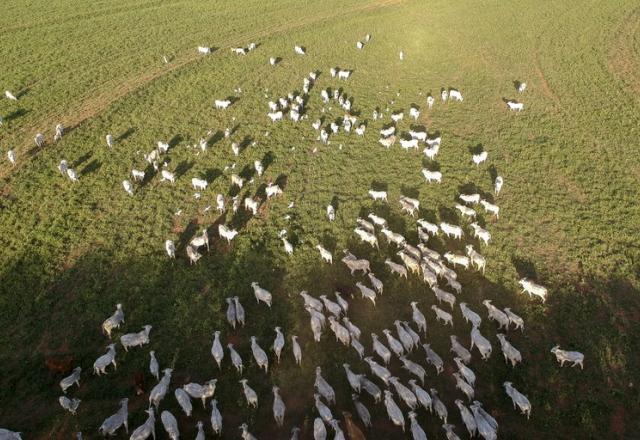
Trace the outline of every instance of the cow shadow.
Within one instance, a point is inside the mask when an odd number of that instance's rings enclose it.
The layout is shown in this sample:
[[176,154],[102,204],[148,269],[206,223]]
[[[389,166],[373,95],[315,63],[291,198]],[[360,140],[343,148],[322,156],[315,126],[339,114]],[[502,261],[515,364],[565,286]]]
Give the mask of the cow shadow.
[[183,136],[179,134],[177,134],[171,138],[168,144],[169,144],[170,148],[173,148],[183,141]]
[[534,263],[529,259],[514,255],[511,257],[511,261],[514,267],[520,278],[524,278],[537,279],[537,272]]
[[478,143],[478,144],[472,146],[468,146],[468,150],[470,154],[474,155],[482,153],[484,150],[482,143]]
[[207,146],[211,146],[215,144],[224,138],[224,132],[220,130],[216,130],[216,132],[211,136],[207,139]]
[[496,182],[495,181],[498,176],[498,173],[496,168],[495,165],[491,164],[488,168],[488,172],[490,176],[492,182]]
[[338,211],[341,202],[339,196],[335,195],[332,198],[330,203],[333,207],[336,212]]
[[192,169],[195,163],[194,161],[188,161],[186,160],[181,162],[176,166],[175,171],[176,178],[178,178],[184,175],[190,170]]
[[401,187],[401,194],[408,197],[418,199],[419,197],[419,191],[418,187],[414,186],[409,186],[402,184]]
[[223,171],[221,169],[217,168],[209,168],[204,171],[204,179],[210,184],[214,181],[219,177],[223,175]]
[[423,156],[422,161],[423,168],[427,169],[430,171],[441,171],[441,166],[439,162],[435,160],[431,160]]
[[337,251],[338,241],[334,234],[329,231],[324,231],[318,240],[317,239],[318,243],[331,252],[334,253]]
[[78,167],[91,158],[93,154],[93,152],[87,152],[82,156],[74,161],[71,166],[71,168],[76,168]]
[[288,181],[288,176],[284,174],[280,174],[276,179],[274,183],[277,185],[284,191],[287,185]]
[[177,241],[176,251],[181,251],[185,249],[189,242],[198,231],[198,223],[196,219],[192,219],[180,234]]
[[251,136],[246,135],[239,144],[239,151],[242,152],[249,147],[254,140]]
[[102,165],[102,163],[96,159],[94,159],[85,166],[80,172],[81,175],[84,176],[98,170]]
[[29,113],[30,111],[23,108],[19,108],[9,113],[4,117],[4,121],[7,122],[17,119]]
[[459,216],[455,210],[447,206],[440,205],[438,208],[438,212],[440,220],[448,223],[455,224],[459,224],[460,220]]
[[124,140],[128,138],[136,132],[136,128],[132,127],[131,127],[119,135],[115,138],[115,142],[117,143]]
[[375,191],[388,191],[388,185],[386,182],[382,182],[377,180],[373,180],[371,183],[371,189]]
[[238,174],[239,176],[247,181],[249,181],[254,177],[255,173],[255,169],[253,166],[246,164]]

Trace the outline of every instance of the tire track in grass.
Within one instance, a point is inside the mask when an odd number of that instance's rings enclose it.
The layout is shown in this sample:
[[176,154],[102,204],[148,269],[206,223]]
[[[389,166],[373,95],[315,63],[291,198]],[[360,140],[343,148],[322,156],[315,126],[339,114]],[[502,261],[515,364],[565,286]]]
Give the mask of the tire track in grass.
[[44,127],[53,127],[62,120],[67,124],[67,133],[78,128],[84,123],[100,114],[115,103],[140,90],[151,83],[171,73],[188,66],[200,60],[223,53],[229,53],[225,50],[232,46],[242,44],[253,39],[265,38],[306,27],[332,19],[343,18],[356,13],[369,12],[403,3],[406,0],[378,0],[369,4],[356,6],[352,8],[336,12],[335,11],[303,20],[294,20],[281,24],[267,27],[261,30],[221,40],[213,43],[217,50],[210,56],[204,56],[194,53],[195,49],[189,51],[190,53],[172,61],[172,63],[124,80],[116,88],[115,81],[108,81],[98,86],[99,91],[83,100],[76,108],[65,115],[60,115],[53,112],[46,115],[37,123],[30,126],[22,127],[17,133],[17,137],[25,138],[16,149],[17,165],[13,167],[4,167],[0,172],[0,178],[6,178],[10,171],[18,171],[27,159],[37,156],[45,148],[28,148],[33,145],[32,135],[40,131]]

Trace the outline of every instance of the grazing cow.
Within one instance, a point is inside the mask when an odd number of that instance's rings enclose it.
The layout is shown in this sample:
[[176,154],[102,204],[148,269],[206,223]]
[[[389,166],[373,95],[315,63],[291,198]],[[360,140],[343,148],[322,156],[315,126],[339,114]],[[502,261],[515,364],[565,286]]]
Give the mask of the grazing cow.
[[257,215],[258,205],[258,201],[255,200],[251,198],[245,198],[244,201],[244,208],[247,210],[251,211],[253,215]]
[[432,109],[433,105],[435,101],[435,100],[431,94],[429,94],[426,99],[428,107],[428,109]]
[[499,218],[499,212],[500,210],[498,206],[494,204],[488,202],[484,200],[481,200],[480,203],[486,211],[493,214],[498,218]]
[[123,186],[125,190],[129,195],[133,196],[133,186],[130,181],[126,180],[125,179],[122,183]]
[[368,192],[371,197],[375,200],[381,200],[387,202],[387,192],[385,191],[379,191],[369,190]]
[[15,101],[19,100],[18,99],[13,93],[7,90],[5,92],[5,97],[10,100]]
[[494,182],[494,191],[496,196],[498,196],[501,190],[504,183],[504,181],[503,177],[499,176],[497,176]]
[[555,354],[558,362],[559,362],[561,367],[563,366],[565,362],[571,362],[573,367],[579,365],[582,370],[583,368],[584,354],[576,351],[567,351],[560,349],[558,344],[551,349],[551,353]]
[[400,139],[400,144],[402,148],[408,151],[409,149],[413,148],[418,149],[419,145],[418,144],[418,139],[409,139],[411,140]]
[[45,142],[45,138],[43,134],[39,133],[35,136],[34,140],[37,147],[41,147],[43,146]]
[[396,112],[398,113],[394,113],[391,115],[391,119],[396,123],[403,119],[404,115],[404,113],[402,112]]
[[519,282],[522,288],[522,292],[526,292],[530,295],[534,295],[540,297],[544,303],[546,299],[548,292],[547,288],[535,283],[527,278],[522,278]]
[[227,240],[228,244],[230,244],[231,240],[233,240],[238,233],[237,231],[229,228],[225,225],[223,224],[219,224],[218,229],[219,235]]
[[386,138],[391,136],[395,133],[396,129],[395,126],[392,125],[392,126],[385,128],[381,129],[380,132],[381,135]]
[[450,89],[449,93],[449,97],[458,101],[463,101],[463,98],[461,94],[458,90],[454,89]]
[[175,174],[167,170],[162,170],[161,175],[162,176],[161,181],[169,180],[171,183],[175,183]]
[[265,191],[267,198],[268,199],[274,196],[280,195],[283,193],[281,188],[277,185],[275,184],[269,183],[265,189]]
[[196,190],[204,190],[208,187],[208,182],[205,180],[197,178],[193,177],[195,178],[192,178],[192,185],[195,191]]
[[140,181],[144,180],[145,176],[145,172],[140,170],[132,169],[132,171],[131,173],[134,180],[135,181]]
[[214,102],[214,104],[216,109],[224,109],[228,108],[231,104],[232,103],[231,100],[227,99],[221,100],[216,99]]
[[211,53],[211,49],[212,48],[208,47],[199,46],[197,50],[198,50],[198,53],[203,54],[209,54]]
[[409,130],[409,135],[414,139],[425,142],[427,138],[427,134],[426,130],[419,131]]
[[442,181],[442,173],[439,171],[431,171],[427,169],[422,169],[422,173],[428,183],[433,182],[441,183]]
[[337,73],[338,80],[339,79],[348,79],[352,73],[352,71],[350,70],[339,70]]
[[482,153],[477,154],[473,154],[472,159],[473,163],[477,166],[486,161],[488,157],[488,153],[485,151],[480,152]]
[[392,136],[385,138],[383,138],[379,139],[379,143],[388,149],[394,144],[396,140],[396,136]]
[[306,48],[305,48],[301,46],[297,46],[297,44],[294,48],[295,53],[299,55],[306,55]]
[[441,222],[440,225],[440,229],[444,232],[447,237],[453,237],[457,239],[461,239],[462,237],[462,229],[458,226],[450,224],[445,222]]
[[510,100],[508,102],[507,100],[507,105],[509,109],[509,110],[521,112],[524,108],[524,104],[522,103]]

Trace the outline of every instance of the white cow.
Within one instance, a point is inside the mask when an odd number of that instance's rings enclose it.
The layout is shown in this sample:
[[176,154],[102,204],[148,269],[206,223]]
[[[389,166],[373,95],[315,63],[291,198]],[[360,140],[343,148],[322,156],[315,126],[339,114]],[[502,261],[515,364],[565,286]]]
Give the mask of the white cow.
[[431,171],[427,169],[422,169],[422,173],[424,177],[428,183],[433,182],[441,183],[442,181],[442,173],[439,171]]
[[429,109],[432,109],[433,105],[435,101],[435,100],[431,94],[429,94],[426,99],[427,103]]
[[523,103],[510,100],[508,102],[507,100],[507,105],[509,109],[509,110],[521,112],[524,108],[524,104]]
[[175,174],[167,170],[163,169],[161,172],[161,177],[162,175],[161,181],[169,180],[171,183],[175,183]]
[[472,159],[473,163],[477,166],[486,161],[488,157],[488,153],[486,151],[482,151],[481,153],[472,155]]
[[461,239],[462,237],[462,229],[458,226],[450,224],[445,222],[441,222],[440,225],[440,229],[444,232],[446,236],[451,237],[453,237],[457,239]]
[[231,104],[231,101],[228,99],[220,100],[216,99],[214,102],[215,108],[218,109],[224,109],[228,108]]
[[551,349],[551,353],[555,354],[558,362],[559,362],[562,368],[565,362],[572,362],[572,367],[579,365],[583,369],[584,354],[576,351],[567,351],[560,349],[558,344]]
[[280,195],[283,193],[281,188],[276,184],[269,183],[266,187],[265,190],[266,195],[268,199],[274,196]]
[[548,291],[545,287],[541,286],[526,278],[524,278],[519,281],[519,283],[522,287],[522,292],[526,292],[526,293],[540,297],[544,304]]
[[145,176],[145,172],[140,170],[132,169],[132,171],[131,173],[134,180],[135,181],[140,181],[144,180]]
[[479,201],[483,207],[486,211],[491,213],[495,215],[497,219],[498,217],[499,219],[499,212],[500,210],[498,206],[494,204],[488,202],[484,200]]
[[319,243],[316,247],[320,253],[322,259],[326,262],[330,264],[332,264],[332,254],[325,248],[321,245]]
[[338,80],[339,79],[348,79],[352,73],[352,71],[350,70],[339,70],[337,73]]
[[218,227],[218,229],[219,235],[227,240],[228,244],[230,244],[231,240],[233,240],[238,233],[238,231],[231,229],[225,225],[221,223]]
[[125,179],[122,183],[123,186],[125,190],[129,195],[133,196],[133,186],[130,181],[126,180]]
[[204,190],[208,187],[208,182],[205,180],[193,177],[191,182],[194,189],[195,190]]
[[399,142],[400,142],[401,147],[406,150],[408,150],[412,148],[418,149],[419,148],[418,139],[414,139],[406,140],[401,138]]
[[375,200],[382,200],[386,202],[387,200],[387,192],[385,191],[381,191],[369,190],[368,192],[371,197]]
[[420,131],[410,130],[409,133],[410,136],[414,139],[425,142],[427,138],[427,132],[425,131]]
[[5,97],[10,100],[15,101],[19,100],[18,99],[13,93],[8,90],[5,90]]
[[244,199],[244,208],[247,210],[251,211],[254,216],[257,214],[258,208],[258,201],[255,200],[251,198],[248,197]]
[[501,190],[504,183],[504,181],[503,177],[499,176],[497,176],[494,183],[494,187],[495,195],[498,196]]
[[458,90],[454,89],[450,89],[449,93],[449,97],[458,101],[463,101],[463,99],[462,95]]
[[395,126],[392,125],[392,126],[385,128],[381,129],[380,132],[381,135],[386,138],[394,134],[396,130]]
[[381,138],[379,139],[379,143],[383,146],[388,149],[394,144],[396,140],[396,136],[391,135],[391,136],[385,138]]

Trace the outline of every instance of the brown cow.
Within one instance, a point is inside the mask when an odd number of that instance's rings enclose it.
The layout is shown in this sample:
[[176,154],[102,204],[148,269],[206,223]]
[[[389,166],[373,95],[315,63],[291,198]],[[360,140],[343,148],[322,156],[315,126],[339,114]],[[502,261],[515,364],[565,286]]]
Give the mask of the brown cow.
[[342,412],[345,423],[346,428],[348,435],[351,440],[366,440],[366,438],[361,430],[352,419],[351,413],[347,412]]
[[70,355],[51,355],[45,357],[45,363],[46,367],[51,373],[58,374],[64,374],[68,373],[72,370],[74,363],[74,358]]

